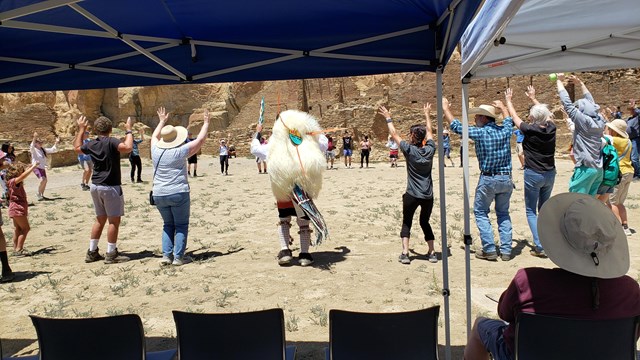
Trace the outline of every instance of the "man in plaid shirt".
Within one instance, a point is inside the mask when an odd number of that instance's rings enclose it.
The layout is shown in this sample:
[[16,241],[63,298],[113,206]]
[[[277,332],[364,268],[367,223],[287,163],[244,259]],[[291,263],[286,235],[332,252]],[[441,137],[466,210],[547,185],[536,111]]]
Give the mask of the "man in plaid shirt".
[[[474,204],[474,213],[482,244],[482,250],[475,253],[476,258],[492,261],[496,261],[498,257],[491,224],[488,216],[491,204],[495,199],[495,209],[497,218],[500,241],[500,256],[503,261],[511,260],[512,226],[509,212],[510,198],[514,188],[511,175],[512,167],[510,141],[513,129],[513,121],[503,103],[498,100],[491,105],[483,105],[469,110],[470,120],[474,121],[476,126],[469,127],[469,138],[474,141],[476,153],[479,162],[481,174],[476,189]],[[448,100],[443,98],[443,112],[451,130],[458,134],[462,133],[462,123],[453,117]],[[495,121],[497,117],[496,108],[500,109],[504,119],[502,125],[497,125]]]

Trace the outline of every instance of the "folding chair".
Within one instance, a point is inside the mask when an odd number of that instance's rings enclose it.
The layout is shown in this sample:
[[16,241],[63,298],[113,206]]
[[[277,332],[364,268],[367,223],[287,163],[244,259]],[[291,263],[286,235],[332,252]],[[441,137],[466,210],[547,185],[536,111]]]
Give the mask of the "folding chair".
[[5,360],[35,360],[39,359],[39,355],[35,355],[20,357],[3,357],[3,351],[1,341],[0,342],[0,359]]
[[97,360],[169,360],[174,358],[176,350],[171,350],[149,353],[145,353],[145,341],[143,327],[139,316],[134,314],[95,318],[75,318],[65,319],[30,316],[35,327],[38,339],[41,360],[84,360],[88,359]]
[[438,359],[437,334],[439,306],[415,311],[392,313],[362,313],[338,310],[330,310],[330,345],[326,355],[327,360],[357,360],[361,359],[374,360],[386,360],[390,359],[417,360]]
[[282,309],[270,309],[261,311],[238,313],[222,313],[208,314],[173,311],[176,328],[178,347],[178,360],[214,359],[229,360],[293,360],[295,356],[296,346],[289,346],[285,348],[284,314]]
[[581,320],[526,313],[521,313],[516,322],[515,356],[517,360],[541,359],[550,360],[570,360],[599,359],[636,360],[636,337],[640,317],[611,320]]

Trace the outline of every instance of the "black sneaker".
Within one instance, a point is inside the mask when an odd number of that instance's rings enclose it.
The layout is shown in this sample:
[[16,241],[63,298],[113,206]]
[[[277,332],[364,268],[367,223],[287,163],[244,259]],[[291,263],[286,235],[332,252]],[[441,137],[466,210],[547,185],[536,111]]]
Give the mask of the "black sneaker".
[[287,249],[284,249],[279,252],[277,256],[278,262],[278,264],[282,266],[291,264],[292,259],[293,259],[291,250]]
[[475,252],[475,256],[476,258],[490,261],[497,261],[497,259],[498,257],[496,252],[491,252],[487,253],[481,250]]
[[139,180],[138,178],[136,182],[139,183],[143,183],[143,180],[139,178]]
[[407,254],[401,253],[401,255],[399,257],[398,261],[402,263],[407,265],[411,262]]
[[85,263],[90,263],[102,260],[104,260],[104,257],[99,254],[99,249],[95,248],[97,249],[93,251],[88,250],[85,259]]
[[10,272],[2,273],[2,275],[0,278],[0,283],[7,283],[12,281],[15,279],[15,275],[12,271],[8,271]]
[[130,260],[130,258],[119,254],[117,248],[112,252],[107,252],[105,255],[104,263],[107,264],[112,264],[126,262]]
[[501,254],[501,260],[504,261],[510,261],[512,259],[510,254]]
[[312,257],[309,253],[300,253],[299,256],[299,264],[304,267],[313,264],[314,261]]

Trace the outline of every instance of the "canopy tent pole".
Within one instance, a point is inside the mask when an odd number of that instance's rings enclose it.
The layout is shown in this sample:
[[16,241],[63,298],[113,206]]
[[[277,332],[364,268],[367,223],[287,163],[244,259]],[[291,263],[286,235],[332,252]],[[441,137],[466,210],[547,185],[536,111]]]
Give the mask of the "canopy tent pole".
[[462,152],[461,156],[463,160],[463,194],[464,234],[463,236],[465,248],[465,272],[466,296],[467,338],[471,333],[472,316],[471,311],[471,278],[470,257],[472,241],[470,230],[470,215],[469,192],[469,151],[468,147],[469,139],[468,108],[468,89],[470,81],[469,76],[462,79],[462,123],[463,127],[462,138]]
[[[448,254],[447,237],[446,214],[445,175],[444,168],[444,148],[438,145],[439,190],[440,194],[440,212],[442,253],[443,281],[442,294],[444,298],[445,336],[445,359],[451,360],[450,335],[450,317],[449,298],[450,294],[448,274]],[[442,104],[443,91],[442,80],[443,66],[439,66],[436,70],[436,76],[437,98],[438,104]],[[438,144],[441,140],[443,131],[443,112],[441,106],[436,106],[437,110],[437,136]]]

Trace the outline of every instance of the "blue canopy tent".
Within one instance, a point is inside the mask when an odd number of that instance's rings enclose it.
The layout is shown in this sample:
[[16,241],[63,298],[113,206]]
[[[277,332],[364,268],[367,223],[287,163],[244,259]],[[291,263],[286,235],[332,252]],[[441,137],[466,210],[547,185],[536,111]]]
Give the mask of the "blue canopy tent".
[[[317,0],[313,1],[275,0],[269,1],[247,0],[241,1],[219,0],[1,0],[0,5],[0,92],[13,92],[103,88],[176,84],[318,78],[423,71],[437,72],[438,99],[442,97],[442,72],[465,29],[484,0]],[[443,258],[446,355],[450,359],[449,298],[443,161],[440,161],[440,197]],[[442,112],[438,109],[438,139],[442,136]],[[439,158],[444,158],[441,148]]]

